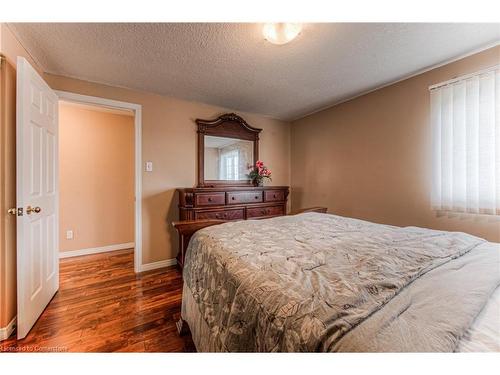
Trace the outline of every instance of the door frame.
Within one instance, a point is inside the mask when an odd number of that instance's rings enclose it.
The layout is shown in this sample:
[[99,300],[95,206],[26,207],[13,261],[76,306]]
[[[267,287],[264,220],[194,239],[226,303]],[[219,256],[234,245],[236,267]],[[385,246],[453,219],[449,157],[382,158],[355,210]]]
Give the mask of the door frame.
[[135,137],[134,141],[135,165],[135,225],[134,248],[134,269],[136,273],[142,272],[142,153],[141,148],[142,144],[141,140],[142,130],[142,106],[138,104],[108,99],[104,98],[79,94],[66,91],[54,90],[59,99],[70,102],[94,105],[112,108],[130,110],[134,111],[134,119]]

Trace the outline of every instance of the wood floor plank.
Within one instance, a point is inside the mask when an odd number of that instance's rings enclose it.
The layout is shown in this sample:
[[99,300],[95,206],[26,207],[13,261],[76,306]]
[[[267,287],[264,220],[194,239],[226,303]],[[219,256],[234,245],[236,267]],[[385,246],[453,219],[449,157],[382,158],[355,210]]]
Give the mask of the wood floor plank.
[[60,259],[60,289],[38,320],[26,338],[18,341],[14,335],[0,343],[0,351],[43,351],[98,352],[189,352],[195,351],[194,345],[189,335],[181,338],[177,334],[175,323],[179,317],[182,294],[182,278],[177,268],[173,267],[136,274],[134,268],[133,249],[86,256]]

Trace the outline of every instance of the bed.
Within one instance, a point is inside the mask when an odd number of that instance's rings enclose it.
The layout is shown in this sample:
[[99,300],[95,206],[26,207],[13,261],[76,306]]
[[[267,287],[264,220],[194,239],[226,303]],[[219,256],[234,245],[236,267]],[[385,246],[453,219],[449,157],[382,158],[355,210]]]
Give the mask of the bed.
[[439,231],[421,228],[384,225],[323,213],[307,212],[301,214],[265,219],[199,225],[190,239],[183,271],[182,319],[189,327],[197,350],[201,352],[421,352],[500,351],[500,245],[464,233]]

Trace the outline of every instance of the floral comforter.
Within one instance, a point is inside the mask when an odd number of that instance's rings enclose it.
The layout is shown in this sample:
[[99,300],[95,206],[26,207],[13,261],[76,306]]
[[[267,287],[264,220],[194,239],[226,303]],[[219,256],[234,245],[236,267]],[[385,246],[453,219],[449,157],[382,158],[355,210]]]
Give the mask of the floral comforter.
[[479,238],[462,233],[438,231],[413,227],[400,228],[327,214],[307,213],[264,220],[232,222],[203,229],[196,233],[190,241],[184,268],[185,290],[189,290],[210,336],[211,347],[197,350],[263,352],[294,351],[452,351],[500,282],[499,253],[484,245],[488,243]]

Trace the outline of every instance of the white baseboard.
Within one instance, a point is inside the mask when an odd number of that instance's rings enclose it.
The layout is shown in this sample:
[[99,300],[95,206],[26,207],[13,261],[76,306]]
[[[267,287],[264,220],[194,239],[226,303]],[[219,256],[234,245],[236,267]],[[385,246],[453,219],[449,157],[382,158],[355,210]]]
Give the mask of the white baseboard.
[[10,337],[14,330],[16,326],[16,317],[14,317],[9,324],[5,327],[1,327],[0,330],[0,341],[4,340]]
[[[71,251],[65,251],[59,253],[59,258],[64,258],[95,254],[119,250],[134,248],[135,244],[132,242],[130,243],[119,244],[100,247],[83,249]],[[177,260],[175,258],[150,263],[139,265],[140,272],[148,271],[160,268],[168,267],[177,264]]]
[[177,265],[177,261],[174,257],[173,259],[169,259],[150,263],[140,265],[140,270],[141,272],[148,271],[160,268],[169,267],[167,266]]
[[135,246],[134,242],[119,244],[105,246],[101,247],[91,248],[68,251],[59,252],[59,258],[64,258],[80,256],[107,252],[126,249],[134,248]]

